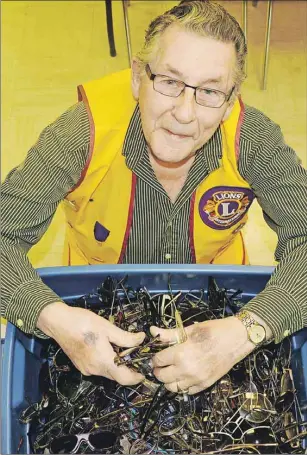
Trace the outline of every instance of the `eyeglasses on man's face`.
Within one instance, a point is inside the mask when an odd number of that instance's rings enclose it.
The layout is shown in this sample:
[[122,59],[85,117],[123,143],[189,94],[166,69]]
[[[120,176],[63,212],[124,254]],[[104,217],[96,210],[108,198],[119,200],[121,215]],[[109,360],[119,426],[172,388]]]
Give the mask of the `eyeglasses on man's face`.
[[194,89],[196,103],[203,106],[213,108],[220,108],[225,102],[229,100],[234,90],[235,86],[231,89],[230,94],[225,94],[224,92],[217,90],[209,88],[203,87],[197,87],[189,85],[184,82],[170,77],[165,75],[153,74],[148,64],[147,64],[145,68],[147,74],[150,80],[153,81],[153,86],[154,90],[166,96],[173,97],[179,97],[180,95],[185,89],[187,87]]

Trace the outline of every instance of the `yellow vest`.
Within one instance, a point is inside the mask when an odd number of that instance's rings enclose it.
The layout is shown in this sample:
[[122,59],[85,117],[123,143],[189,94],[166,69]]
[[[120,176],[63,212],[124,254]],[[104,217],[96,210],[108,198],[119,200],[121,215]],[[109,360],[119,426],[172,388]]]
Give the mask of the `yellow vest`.
[[[132,223],[136,182],[136,176],[126,165],[122,150],[124,140],[136,103],[132,96],[130,85],[131,73],[130,68],[78,87],[80,99],[86,104],[91,126],[90,155],[78,183],[67,196],[64,202],[68,230],[65,243],[64,264],[71,265],[106,264],[121,263],[124,256]],[[240,129],[244,114],[244,106],[239,98],[235,103],[229,118],[221,124],[223,154],[219,167],[204,179],[192,196],[189,225],[191,251],[194,262],[199,263],[232,264],[247,264],[248,262],[241,230],[247,220],[247,212],[253,200],[254,196],[249,184],[242,178],[237,169],[237,161],[239,150]]]

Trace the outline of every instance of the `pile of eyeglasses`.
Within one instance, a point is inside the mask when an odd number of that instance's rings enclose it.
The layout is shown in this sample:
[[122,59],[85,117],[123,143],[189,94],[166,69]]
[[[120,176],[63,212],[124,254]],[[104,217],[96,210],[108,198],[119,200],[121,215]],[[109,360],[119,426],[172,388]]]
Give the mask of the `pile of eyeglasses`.
[[145,287],[135,290],[128,286],[128,276],[119,281],[108,277],[94,293],[72,300],[69,304],[88,309],[107,319],[120,328],[132,332],[145,331],[146,337],[141,346],[128,349],[116,348],[116,363],[126,365],[145,375],[145,381],[135,386],[122,386],[114,381],[98,376],[82,376],[62,350],[54,341],[47,341],[42,353],[43,361],[39,377],[39,386],[43,397],[40,402],[30,404],[20,415],[20,423],[29,424],[29,441],[33,453],[113,453],[134,454],[213,453],[304,453],[304,439],[307,435],[307,422],[303,418],[296,394],[291,367],[291,343],[288,337],[279,345],[272,344],[259,348],[239,363],[225,376],[208,389],[195,395],[169,392],[153,375],[150,359],[159,351],[169,346],[150,335],[149,328],[153,325],[165,328],[179,328],[184,335],[184,327],[197,322],[221,318],[232,315],[243,306],[243,291],[220,288],[211,276],[206,288],[186,292],[172,291],[170,277],[168,293],[152,294]]

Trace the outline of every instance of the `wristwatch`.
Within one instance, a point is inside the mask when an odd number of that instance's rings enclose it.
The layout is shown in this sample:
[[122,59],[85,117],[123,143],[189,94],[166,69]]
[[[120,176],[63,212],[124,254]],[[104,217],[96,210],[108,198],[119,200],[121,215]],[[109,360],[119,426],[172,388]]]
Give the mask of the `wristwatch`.
[[265,343],[266,343],[266,332],[264,327],[254,320],[250,313],[247,311],[243,309],[238,312],[235,316],[242,322],[245,327],[247,331],[248,338],[254,345],[258,347]]

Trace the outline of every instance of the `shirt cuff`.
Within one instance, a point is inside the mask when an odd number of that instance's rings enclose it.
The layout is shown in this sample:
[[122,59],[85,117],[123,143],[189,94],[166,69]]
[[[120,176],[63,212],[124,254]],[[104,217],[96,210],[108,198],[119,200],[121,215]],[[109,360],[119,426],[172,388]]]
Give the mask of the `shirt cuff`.
[[286,337],[302,329],[304,326],[303,318],[299,304],[295,300],[286,290],[276,286],[270,286],[266,288],[254,298],[245,305],[244,309],[249,310],[262,319],[271,329],[274,336],[274,340],[276,344],[280,342]]
[[7,309],[4,317],[24,332],[30,334],[34,334],[43,338],[49,338],[36,327],[38,317],[43,308],[52,303],[62,301],[62,299],[40,280],[36,280],[24,283],[23,283],[15,290],[8,304]]

